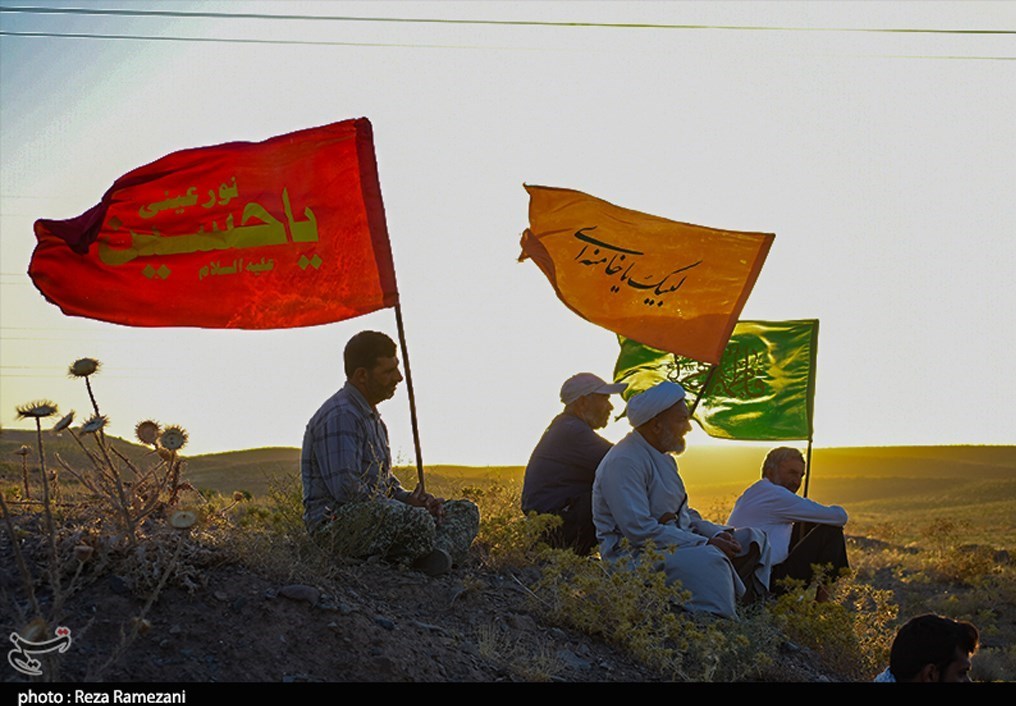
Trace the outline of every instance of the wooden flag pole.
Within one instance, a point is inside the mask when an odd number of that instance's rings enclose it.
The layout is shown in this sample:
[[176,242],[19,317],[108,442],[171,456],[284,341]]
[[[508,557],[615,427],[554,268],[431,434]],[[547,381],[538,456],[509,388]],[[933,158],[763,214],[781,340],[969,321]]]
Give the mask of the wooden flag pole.
[[396,321],[401,350],[410,407],[411,423],[413,435],[418,478],[418,490],[425,493],[425,485],[421,450],[416,410],[415,395],[412,380],[410,364],[403,323],[400,303],[395,303],[395,309]]
[[811,463],[812,457],[812,437],[809,437],[808,442],[806,460],[806,470],[803,497],[808,498],[809,481],[811,476],[812,467]]
[[819,322],[816,318],[813,330],[810,351],[810,367],[808,381],[808,389],[807,408],[809,432],[806,462],[806,473],[803,497],[807,498],[812,468],[812,447],[814,431],[814,404],[817,364],[817,345]]
[[704,394],[717,370],[720,366],[717,364],[712,364],[709,372],[703,384],[697,394],[694,402],[689,410],[689,418],[693,415],[699,403],[704,396]]

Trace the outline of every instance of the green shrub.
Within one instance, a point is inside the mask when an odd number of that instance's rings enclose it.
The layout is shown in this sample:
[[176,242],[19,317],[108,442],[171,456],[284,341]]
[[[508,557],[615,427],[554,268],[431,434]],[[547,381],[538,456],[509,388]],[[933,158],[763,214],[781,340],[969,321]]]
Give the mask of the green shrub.
[[531,565],[536,559],[543,544],[542,539],[546,533],[561,524],[561,518],[555,515],[530,513],[528,517],[521,513],[519,492],[500,484],[494,484],[486,488],[466,487],[461,490],[462,496],[476,503],[480,511],[480,523],[478,535],[474,545],[485,567],[493,569]]
[[787,580],[784,585],[789,589],[774,602],[770,609],[778,627],[791,639],[815,651],[826,668],[846,678],[869,680],[882,670],[888,661],[888,651],[894,635],[898,608],[893,602],[891,591],[877,589],[867,584],[857,582],[850,576],[842,576],[832,585],[830,601],[821,603],[813,600],[815,585],[824,579],[822,572],[817,572],[813,585],[807,586],[801,581]]
[[544,550],[541,576],[534,586],[535,608],[549,621],[568,626],[623,647],[636,658],[668,679],[687,681],[728,681],[759,674],[770,661],[774,633],[766,627],[766,615],[758,613],[750,619],[737,622],[688,613],[682,607],[691,596],[677,584],[667,586],[665,574],[653,567],[663,557],[650,546],[641,551],[641,560],[630,569],[613,569],[609,563],[579,556],[567,550]]

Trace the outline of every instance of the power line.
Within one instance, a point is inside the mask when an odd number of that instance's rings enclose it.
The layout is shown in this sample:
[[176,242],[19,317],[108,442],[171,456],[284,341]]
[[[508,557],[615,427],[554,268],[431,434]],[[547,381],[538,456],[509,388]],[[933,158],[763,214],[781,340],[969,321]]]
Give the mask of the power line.
[[[520,47],[501,47],[482,45],[449,45],[405,43],[359,42],[316,40],[299,40],[199,37],[136,35],[113,35],[86,33],[26,32],[0,31],[0,36],[14,36],[32,38],[64,38],[110,40],[157,41],[210,43],[227,43],[284,45],[339,46],[402,48],[457,49],[495,49],[518,50]],[[1007,61],[1016,60],[1016,56],[972,56],[950,55],[891,55],[867,54],[872,58],[959,60],[994,60]]]
[[[0,36],[47,37],[90,39],[187,42],[261,44],[286,45],[337,46],[373,47],[452,49],[472,49],[493,48],[477,45],[439,45],[404,43],[356,42],[317,40],[255,39],[235,38],[193,37],[138,35],[114,35],[83,33],[16,32],[0,31]],[[502,47],[506,49],[516,47]]]
[[0,12],[48,15],[60,14],[104,16],[219,19],[351,22],[380,23],[477,25],[496,26],[534,26],[541,27],[687,30],[843,32],[865,33],[952,34],[968,35],[1016,34],[1016,30],[902,28],[797,27],[772,27],[768,26],[606,22],[551,21],[533,20],[488,20],[478,19],[369,17],[293,14],[235,13],[188,11],[114,9],[57,8],[22,6],[0,7]]

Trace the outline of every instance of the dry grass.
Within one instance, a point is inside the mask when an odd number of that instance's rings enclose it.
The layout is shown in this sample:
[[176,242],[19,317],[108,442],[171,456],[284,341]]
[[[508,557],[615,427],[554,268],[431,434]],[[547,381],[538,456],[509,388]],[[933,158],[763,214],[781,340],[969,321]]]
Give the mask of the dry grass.
[[505,625],[497,623],[490,623],[477,629],[476,640],[480,656],[490,660],[512,675],[528,682],[547,682],[563,670],[563,662],[546,644],[528,645]]
[[[618,645],[669,679],[705,681],[774,678],[779,672],[773,657],[786,640],[810,648],[825,668],[848,679],[869,680],[885,666],[888,646],[897,625],[918,612],[933,611],[974,622],[981,630],[984,647],[974,659],[974,677],[983,680],[1013,679],[1016,664],[1016,569],[1010,557],[1015,501],[998,496],[1013,489],[1005,479],[993,478],[981,514],[969,493],[954,507],[947,495],[923,497],[912,505],[903,499],[870,501],[853,516],[847,533],[866,539],[850,548],[854,574],[836,582],[833,603],[815,604],[801,585],[772,604],[743,611],[739,622],[709,620],[681,612],[681,588],[664,586],[662,574],[645,568],[630,572],[608,572],[602,562],[547,549],[539,539],[558,519],[547,516],[524,517],[519,508],[521,478],[517,469],[449,469],[428,474],[428,491],[450,498],[467,496],[481,508],[481,528],[473,552],[482,567],[493,573],[525,568],[536,611],[548,623],[563,625]],[[261,498],[196,491],[187,482],[186,466],[176,450],[153,443],[147,463],[115,450],[100,433],[69,432],[86,465],[65,462],[48,467],[40,426],[38,447],[8,466],[0,483],[4,526],[23,588],[17,596],[3,595],[17,610],[18,629],[52,632],[66,599],[84,584],[114,572],[126,577],[145,605],[137,614],[123,617],[122,640],[97,662],[92,676],[98,676],[126,652],[145,624],[145,613],[169,582],[192,590],[201,585],[203,568],[211,561],[238,562],[282,580],[341,578],[343,563],[308,537],[302,521],[302,492],[295,472],[273,482]],[[561,669],[560,660],[539,644],[524,644],[498,623],[478,629],[476,640],[483,655],[517,678],[533,681],[552,679]],[[735,497],[727,492],[707,498],[703,515],[724,519]],[[176,530],[166,521],[181,509],[193,513],[198,522],[187,530]],[[407,487],[414,485],[415,470],[400,469]],[[993,534],[985,530],[993,522],[1002,529]]]

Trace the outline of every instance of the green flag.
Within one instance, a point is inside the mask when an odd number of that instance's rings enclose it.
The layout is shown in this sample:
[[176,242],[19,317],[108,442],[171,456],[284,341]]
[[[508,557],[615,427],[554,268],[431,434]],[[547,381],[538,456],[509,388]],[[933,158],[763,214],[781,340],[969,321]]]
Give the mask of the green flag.
[[625,399],[663,380],[677,381],[687,390],[689,407],[702,395],[695,408],[694,417],[705,431],[712,437],[746,440],[784,440],[811,439],[818,327],[818,319],[779,322],[741,321],[737,323],[722,356],[720,364],[710,377],[712,365],[648,347],[619,335],[621,349],[614,371],[614,380],[629,385],[623,395]]

